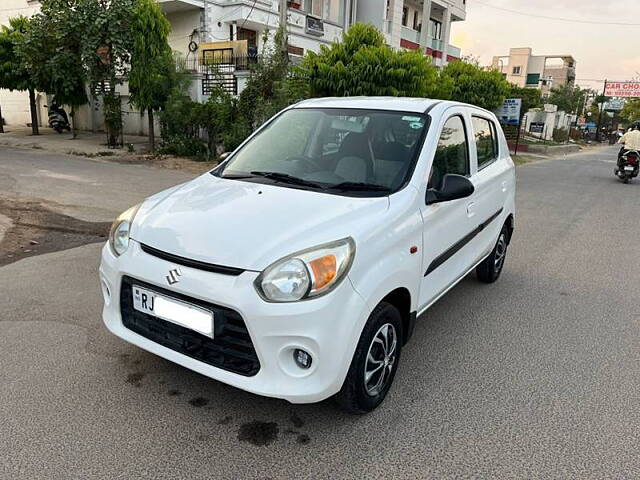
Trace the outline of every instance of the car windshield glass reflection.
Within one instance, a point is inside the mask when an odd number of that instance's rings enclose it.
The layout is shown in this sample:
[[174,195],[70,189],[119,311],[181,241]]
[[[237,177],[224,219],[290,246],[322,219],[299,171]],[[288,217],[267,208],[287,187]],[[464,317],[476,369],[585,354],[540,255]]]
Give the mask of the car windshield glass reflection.
[[282,114],[250,141],[214,174],[225,178],[266,182],[305,189],[326,191],[339,194],[353,192],[374,196],[387,195],[399,189],[405,184],[414,164],[425,134],[427,121],[424,115],[400,112],[346,109],[293,109]]

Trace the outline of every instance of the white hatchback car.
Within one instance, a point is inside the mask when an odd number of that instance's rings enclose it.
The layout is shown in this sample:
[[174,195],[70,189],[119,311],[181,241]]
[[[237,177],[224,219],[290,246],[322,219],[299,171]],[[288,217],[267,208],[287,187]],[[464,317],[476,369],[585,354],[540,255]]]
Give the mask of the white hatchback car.
[[416,318],[474,268],[480,281],[493,282],[499,277],[514,227],[515,168],[503,133],[493,113],[468,105],[436,100],[393,98],[309,99],[285,110],[266,123],[213,171],[153,196],[121,215],[114,223],[108,244],[103,249],[100,275],[104,298],[103,320],[110,331],[137,346],[207,376],[257,394],[285,399],[294,403],[316,402],[335,395],[341,405],[350,412],[367,412],[380,405],[390,388],[405,344],[412,335]]

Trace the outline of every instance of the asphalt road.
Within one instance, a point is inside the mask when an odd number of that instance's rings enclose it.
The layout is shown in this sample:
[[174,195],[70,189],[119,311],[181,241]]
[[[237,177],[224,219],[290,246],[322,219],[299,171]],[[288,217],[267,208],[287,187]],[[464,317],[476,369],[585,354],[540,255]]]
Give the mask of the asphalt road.
[[[638,308],[640,277],[638,209],[640,205],[640,181],[625,186],[612,176],[616,149],[607,149],[518,167],[518,224],[503,276],[497,284],[488,287],[469,277],[420,318],[412,341],[405,350],[394,386],[384,405],[368,416],[354,417],[343,414],[330,403],[295,406],[282,401],[258,397],[211,380],[131,346],[107,333],[100,320],[101,299],[97,278],[100,244],[27,258],[0,268],[0,478],[48,479],[55,478],[470,478],[638,478],[640,474],[640,312]],[[59,210],[86,220],[103,221],[152,192],[189,178],[176,172],[4,149],[0,151],[0,195],[20,195],[48,199]]]

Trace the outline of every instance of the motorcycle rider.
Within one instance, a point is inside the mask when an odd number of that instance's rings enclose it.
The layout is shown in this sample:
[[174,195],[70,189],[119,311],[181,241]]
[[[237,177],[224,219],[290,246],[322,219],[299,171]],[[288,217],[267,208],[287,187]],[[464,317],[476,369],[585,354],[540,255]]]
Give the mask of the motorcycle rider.
[[56,113],[60,115],[61,115],[67,125],[69,122],[68,117],[66,111],[58,105],[59,104],[53,103],[50,108],[50,112]]
[[631,150],[640,151],[640,121],[633,124],[630,130],[624,135],[620,139],[618,143],[623,145],[619,155],[620,156],[624,155],[625,152]]

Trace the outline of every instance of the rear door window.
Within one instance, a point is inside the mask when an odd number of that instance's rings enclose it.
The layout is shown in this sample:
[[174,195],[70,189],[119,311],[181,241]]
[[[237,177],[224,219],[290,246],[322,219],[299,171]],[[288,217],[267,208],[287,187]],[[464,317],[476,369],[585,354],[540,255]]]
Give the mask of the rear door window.
[[478,170],[482,169],[497,159],[498,155],[498,150],[497,133],[495,125],[493,122],[483,117],[473,116],[472,118],[472,122],[474,133],[474,139],[476,147],[478,164]]

